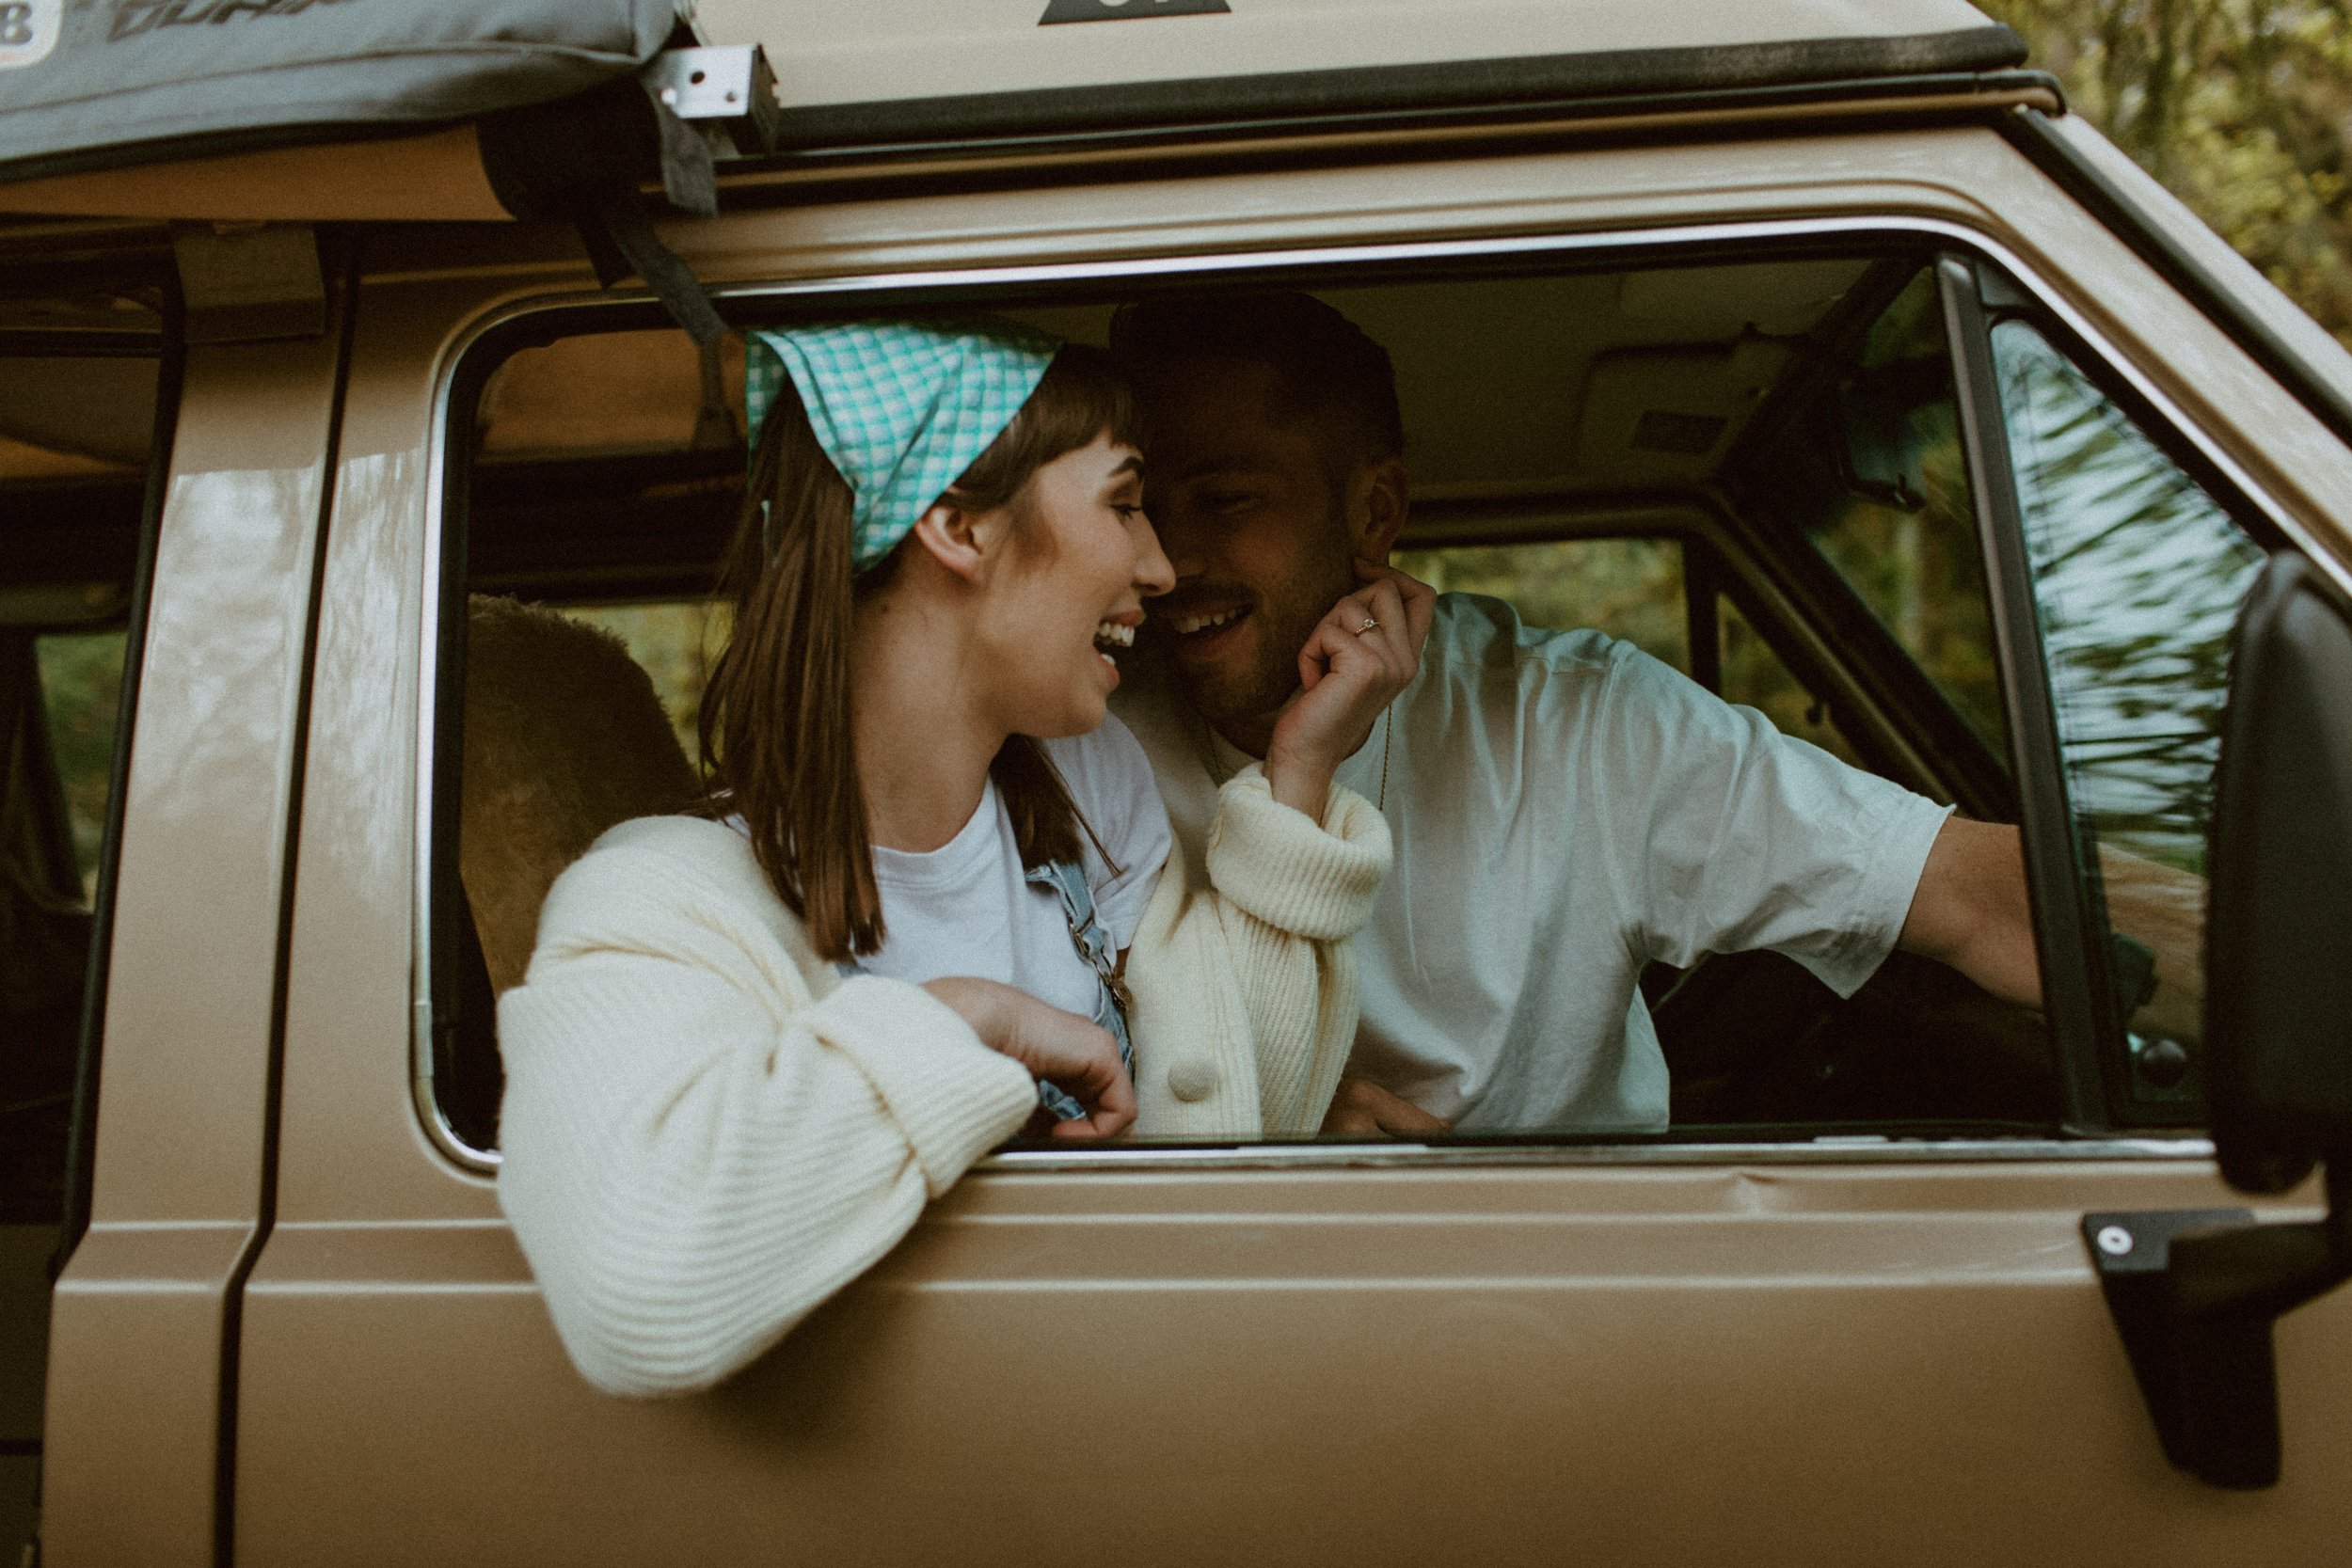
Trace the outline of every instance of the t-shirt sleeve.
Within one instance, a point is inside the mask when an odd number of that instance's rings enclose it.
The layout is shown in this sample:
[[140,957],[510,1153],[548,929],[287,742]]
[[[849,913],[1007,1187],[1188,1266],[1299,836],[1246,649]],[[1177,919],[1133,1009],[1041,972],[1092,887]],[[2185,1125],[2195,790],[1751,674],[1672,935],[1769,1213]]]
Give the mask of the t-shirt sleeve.
[[1169,820],[1143,747],[1119,718],[1106,716],[1102,724],[1086,736],[1044,743],[1100,847],[1081,834],[1084,867],[1098,915],[1121,951],[1130,946],[1174,841]]
[[1881,964],[1899,936],[1930,849],[1950,810],[1779,731],[1757,710],[1726,703],[1654,658],[1621,643],[1615,647],[1581,784],[1594,791],[1617,831],[1603,834],[1610,872],[1639,956],[1684,967],[1708,953],[1768,949],[1794,958],[1840,995],[1851,995]]

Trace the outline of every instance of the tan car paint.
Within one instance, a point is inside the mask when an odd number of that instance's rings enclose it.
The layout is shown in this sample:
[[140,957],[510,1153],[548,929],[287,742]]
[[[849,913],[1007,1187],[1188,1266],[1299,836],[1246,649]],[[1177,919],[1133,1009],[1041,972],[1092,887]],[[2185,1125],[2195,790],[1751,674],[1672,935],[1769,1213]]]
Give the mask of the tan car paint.
[[1101,25],[1039,25],[1046,4],[976,7],[967,0],[867,0],[850,8],[818,0],[698,0],[694,12],[705,36],[717,44],[764,43],[778,74],[781,100],[789,106],[861,105],[981,92],[1016,92],[1225,78],[1247,71],[1342,71],[1450,59],[1506,62],[1548,55],[1689,51],[1801,40],[1902,40],[1990,29],[1990,19],[1964,0],[1741,0],[1737,4],[1659,5],[1641,0],[1447,0],[1440,27],[1428,6],[1393,0],[1235,0],[1215,13],[1155,18],[1151,34]]
[[55,1292],[45,1425],[43,1531],[62,1560],[114,1564],[209,1561],[212,1547],[225,1302],[262,1217],[273,1013],[314,556],[321,516],[339,334],[315,340],[191,350],[161,530],[125,816],[106,1018],[107,1053],[98,1117],[94,1220]]
[[[2202,1157],[1918,1164],[1851,1148],[1794,1164],[1716,1152],[1490,1160],[1410,1150],[1268,1171],[1269,1157],[977,1173],[884,1265],[745,1378],[707,1400],[638,1406],[597,1398],[566,1367],[485,1181],[434,1148],[411,1102],[419,664],[438,392],[456,351],[488,315],[538,299],[596,297],[566,235],[509,226],[373,236],[327,533],[288,964],[277,1220],[243,1306],[235,1456],[235,1559],[242,1564],[486,1560],[1435,1560],[2201,1561],[2226,1550],[2280,1562],[2326,1560],[2347,1531],[2345,1301],[2330,1297],[2280,1325],[2287,1480],[2254,1497],[2210,1493],[2166,1468],[2081,1248],[2081,1212],[2231,1202]],[[50,1409],[49,1560],[65,1565],[209,1560],[213,1400],[222,1286],[257,1212],[271,964],[331,340],[201,355],[191,379],[135,766],[97,1182],[104,1209],[61,1291]],[[712,280],[799,280],[1835,215],[1930,217],[1985,233],[2021,258],[2341,559],[2352,513],[2352,464],[2340,443],[1988,130],[1632,148],[790,207],[671,228],[670,239]],[[274,365],[285,378],[258,387],[225,367]]]

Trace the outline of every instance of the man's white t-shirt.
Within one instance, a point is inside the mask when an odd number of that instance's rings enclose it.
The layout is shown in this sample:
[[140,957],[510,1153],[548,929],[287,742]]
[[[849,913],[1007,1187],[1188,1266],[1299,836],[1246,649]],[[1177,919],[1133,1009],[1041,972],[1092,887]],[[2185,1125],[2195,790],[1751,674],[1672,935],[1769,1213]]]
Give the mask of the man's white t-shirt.
[[[946,845],[926,853],[874,847],[873,858],[885,927],[883,947],[857,961],[866,972],[915,983],[953,975],[976,976],[1007,983],[1053,1005],[1090,1018],[1097,1004],[1097,977],[1076,950],[1060,897],[1051,885],[1027,881],[1008,812],[992,779],[971,818]],[[1115,951],[1129,947],[1171,846],[1170,826],[1144,752],[1123,723],[1108,717],[1095,731],[1082,736],[1041,743],[1108,859],[1081,832],[1083,866],[1098,916],[1112,936]]]
[[[1470,1131],[1661,1129],[1668,1122],[1668,1069],[1635,982],[1651,959],[1685,967],[1707,953],[1769,948],[1796,959],[1842,996],[1852,993],[1892,950],[1947,809],[1779,732],[1757,711],[1726,704],[1666,665],[1598,632],[1532,629],[1494,598],[1442,594],[1419,674],[1339,772],[1339,781],[1382,805],[1394,841],[1394,865],[1357,942],[1362,1015],[1349,1069]],[[1113,702],[1150,754],[1180,841],[1198,874],[1219,780],[1248,761],[1185,708],[1164,672],[1140,659]]]

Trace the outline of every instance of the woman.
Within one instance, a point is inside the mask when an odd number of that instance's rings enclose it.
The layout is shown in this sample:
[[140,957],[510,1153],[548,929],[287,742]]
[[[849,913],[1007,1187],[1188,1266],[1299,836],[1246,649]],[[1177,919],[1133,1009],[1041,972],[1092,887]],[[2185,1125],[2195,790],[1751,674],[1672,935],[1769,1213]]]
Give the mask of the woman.
[[499,1007],[507,1074],[500,1196],[576,1365],[600,1388],[635,1395],[692,1390],[725,1377],[888,1250],[971,1163],[1036,1117],[1062,1137],[1108,1137],[1137,1122],[1138,1096],[1120,1050],[1131,1028],[1145,1132],[1311,1132],[1320,1121],[1354,1032],[1354,977],[1344,941],[1365,917],[1389,857],[1385,823],[1331,777],[1413,669],[1415,620],[1387,579],[1341,603],[1301,654],[1305,690],[1278,730],[1271,775],[1254,767],[1227,786],[1206,889],[1188,888],[1138,744],[1105,715],[1120,647],[1173,577],[1143,515],[1127,392],[1104,356],[996,323],[854,323],[754,334],[746,401],[756,431],[745,515],[731,565],[738,621],[706,695],[703,732],[713,801],[706,816],[644,818],[612,830],[549,891],[529,974]]

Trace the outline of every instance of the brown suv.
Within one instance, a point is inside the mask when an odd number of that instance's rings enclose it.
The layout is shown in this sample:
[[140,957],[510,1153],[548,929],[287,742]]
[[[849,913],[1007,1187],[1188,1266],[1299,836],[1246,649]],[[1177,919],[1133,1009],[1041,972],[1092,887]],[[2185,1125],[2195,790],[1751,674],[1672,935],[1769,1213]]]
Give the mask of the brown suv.
[[[422,1562],[2334,1562],[2352,1528],[2352,1296],[2311,1297],[2352,1262],[2312,1168],[2352,1127],[2340,1034],[2352,689],[2352,358],[2066,107],[2009,34],[1956,0],[1758,0],[1741,8],[1359,0],[706,2],[691,38],[614,0],[620,43],[486,109],[118,137],[0,161],[0,1528],[54,1565]],[[1598,626],[1856,764],[2025,833],[2048,1006],[2029,1014],[1903,957],[1843,1002],[1780,958],[1730,954],[1645,979],[1674,1077],[1675,1125],[1655,1135],[1509,1126],[1413,1142],[1008,1148],[932,1207],[908,1241],[752,1369],[707,1396],[644,1403],[600,1397],[569,1368],[495,1198],[499,1065],[491,1003],[531,938],[476,867],[528,852],[527,814],[476,815],[485,745],[524,742],[534,688],[488,656],[489,600],[512,594],[617,632],[683,729],[716,627],[708,597],[743,469],[738,360],[688,328],[955,304],[1096,340],[1126,300],[1269,284],[1316,293],[1396,359],[1416,490],[1402,562],[1444,588],[1502,595],[1534,626]],[[74,49],[173,47],[233,101],[232,47],[381,21],[367,6],[1,5],[0,126]],[[2215,892],[2179,907],[2174,972],[2107,920],[2102,876],[2122,853]],[[554,735],[525,771],[558,790],[616,742]],[[2220,1170],[2269,1196],[2253,1226]]]

